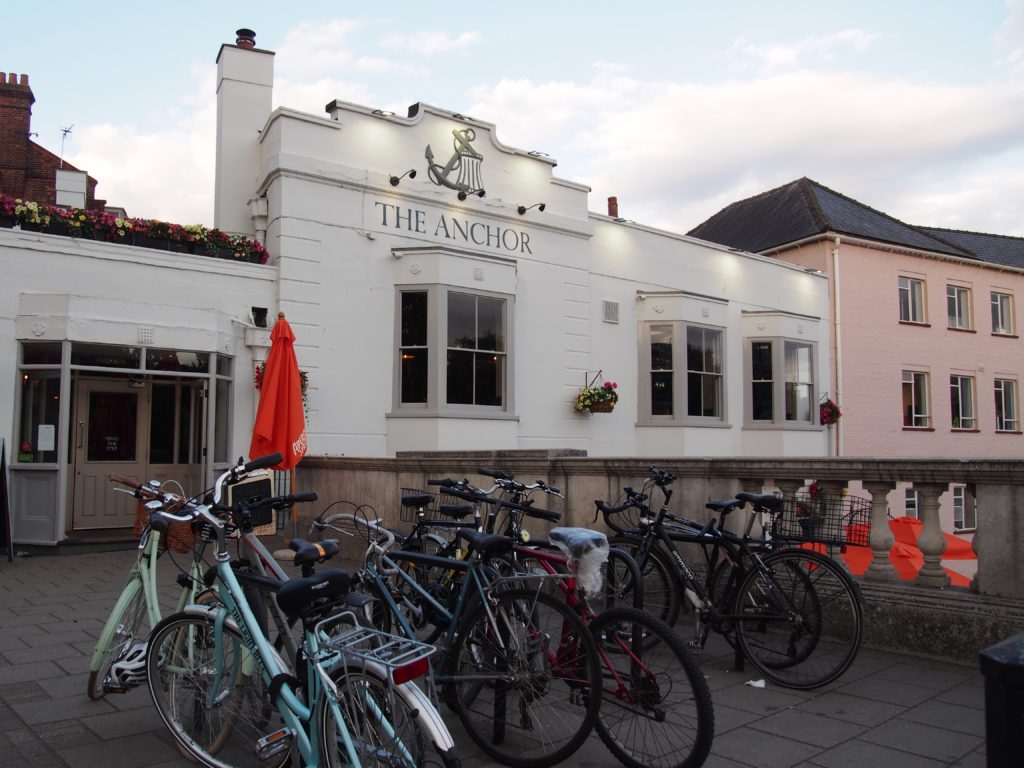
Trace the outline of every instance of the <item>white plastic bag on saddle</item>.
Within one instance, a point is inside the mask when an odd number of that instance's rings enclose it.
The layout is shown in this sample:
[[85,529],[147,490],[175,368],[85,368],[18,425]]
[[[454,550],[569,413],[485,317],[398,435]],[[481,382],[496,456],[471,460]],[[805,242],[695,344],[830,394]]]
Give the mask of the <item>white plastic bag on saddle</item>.
[[559,548],[569,559],[570,568],[575,568],[578,584],[589,594],[595,594],[600,591],[602,584],[602,566],[607,562],[610,549],[607,536],[603,533],[584,528],[570,527],[555,527],[549,533],[549,540]]

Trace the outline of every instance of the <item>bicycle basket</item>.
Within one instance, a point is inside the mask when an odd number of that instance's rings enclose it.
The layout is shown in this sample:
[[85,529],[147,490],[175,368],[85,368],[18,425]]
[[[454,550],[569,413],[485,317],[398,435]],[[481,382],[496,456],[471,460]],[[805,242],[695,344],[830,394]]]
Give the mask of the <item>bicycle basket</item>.
[[[429,491],[422,491],[417,488],[401,488],[402,493],[399,499],[403,499],[407,496],[430,496],[430,503],[422,509],[427,520],[439,520],[440,516],[437,511],[439,502],[437,494]],[[399,519],[404,523],[416,523],[416,517],[419,513],[419,507],[408,507],[400,502]]]
[[838,546],[845,545],[867,546],[870,531],[871,509],[870,500],[850,495],[819,492],[812,496],[808,492],[782,496],[782,503],[779,512],[773,515],[767,527],[773,538]]
[[[169,522],[167,533],[162,536],[161,545],[181,554],[191,552],[195,542],[195,535],[191,523]],[[132,534],[138,539],[149,524],[149,514],[144,505],[146,503],[140,500],[137,505],[136,515]],[[168,506],[167,511],[173,513],[178,511],[183,506],[184,502]]]

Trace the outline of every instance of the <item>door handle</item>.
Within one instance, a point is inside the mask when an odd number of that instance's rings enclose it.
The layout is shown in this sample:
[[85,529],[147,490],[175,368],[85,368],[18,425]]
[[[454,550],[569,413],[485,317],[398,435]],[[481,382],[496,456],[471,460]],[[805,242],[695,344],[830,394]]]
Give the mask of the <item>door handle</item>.
[[80,421],[77,426],[78,426],[77,433],[77,448],[82,448],[83,444],[84,422]]

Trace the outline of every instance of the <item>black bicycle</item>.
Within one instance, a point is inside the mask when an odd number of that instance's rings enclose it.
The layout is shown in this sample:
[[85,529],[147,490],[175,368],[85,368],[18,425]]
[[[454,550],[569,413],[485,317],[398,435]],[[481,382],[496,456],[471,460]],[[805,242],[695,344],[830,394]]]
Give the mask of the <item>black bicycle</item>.
[[[691,646],[702,650],[712,629],[734,640],[739,650],[767,679],[788,688],[809,689],[825,685],[843,675],[858,654],[863,634],[862,600],[856,583],[838,563],[822,554],[798,546],[772,551],[746,535],[733,534],[720,525],[726,514],[745,505],[739,497],[706,505],[720,516],[703,523],[669,512],[674,476],[653,466],[643,491],[628,490],[625,502],[619,505],[594,502],[608,524],[621,532],[610,543],[632,554],[643,574],[644,607],[672,624],[677,620],[683,599],[693,610],[696,627]],[[701,576],[679,551],[680,542],[703,546],[707,559]],[[656,486],[665,497],[658,512],[651,511],[650,493]]]

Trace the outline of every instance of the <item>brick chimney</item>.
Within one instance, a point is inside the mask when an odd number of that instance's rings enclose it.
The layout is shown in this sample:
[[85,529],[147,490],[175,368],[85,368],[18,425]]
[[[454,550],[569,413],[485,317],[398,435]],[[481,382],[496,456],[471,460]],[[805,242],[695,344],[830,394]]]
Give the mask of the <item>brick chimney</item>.
[[30,141],[31,109],[35,99],[29,84],[29,75],[0,72],[0,191],[10,190],[10,194],[20,195],[25,186],[30,164]]
[[617,197],[613,197],[609,197],[607,201],[608,205],[608,216],[612,218],[619,218],[618,206],[618,202]]

